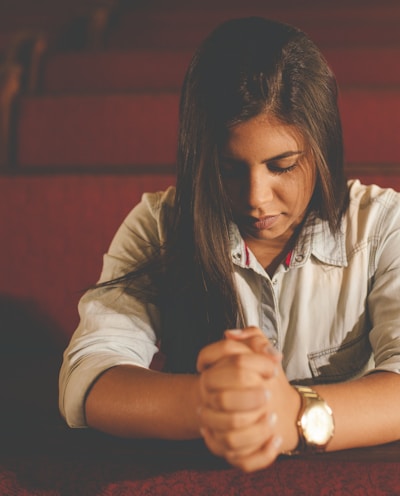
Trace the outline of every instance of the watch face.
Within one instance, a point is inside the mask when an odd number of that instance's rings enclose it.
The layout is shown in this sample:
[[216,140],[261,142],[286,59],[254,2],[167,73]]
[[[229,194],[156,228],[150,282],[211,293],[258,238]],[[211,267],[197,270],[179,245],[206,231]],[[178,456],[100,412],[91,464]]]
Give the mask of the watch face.
[[333,434],[334,425],[333,424],[333,418],[329,408],[325,403],[321,402],[322,403],[315,403],[305,411],[302,417],[301,422],[304,436],[308,444],[323,446],[329,441]]

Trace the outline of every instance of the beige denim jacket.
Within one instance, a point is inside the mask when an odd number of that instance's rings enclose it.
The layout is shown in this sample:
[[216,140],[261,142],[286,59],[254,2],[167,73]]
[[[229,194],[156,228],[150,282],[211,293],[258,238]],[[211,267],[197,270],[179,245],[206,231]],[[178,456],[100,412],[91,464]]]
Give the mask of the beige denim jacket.
[[[290,381],[308,383],[340,382],[357,377],[375,369],[400,372],[400,195],[392,190],[363,185],[354,180],[350,184],[350,204],[343,221],[341,233],[333,237],[326,223],[312,216],[306,222],[288,264],[281,264],[271,279],[245,245],[236,226],[231,227],[231,249],[238,291],[243,304],[247,324],[259,326],[283,354],[283,366]],[[159,315],[156,307],[141,302],[119,289],[96,289],[85,294],[79,303],[80,323],[65,353],[60,376],[60,410],[70,426],[85,427],[84,398],[93,381],[106,369],[121,364],[133,364],[148,368],[156,351],[156,332],[159,326]],[[165,216],[174,201],[174,187],[163,193],[147,193],[128,216],[116,234],[106,255],[100,280],[105,281],[121,275],[165,240]]]

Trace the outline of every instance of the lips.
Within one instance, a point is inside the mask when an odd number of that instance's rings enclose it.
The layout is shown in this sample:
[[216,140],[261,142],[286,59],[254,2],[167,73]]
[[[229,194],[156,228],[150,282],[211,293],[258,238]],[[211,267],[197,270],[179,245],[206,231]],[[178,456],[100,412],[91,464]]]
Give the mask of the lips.
[[275,215],[266,215],[262,217],[242,216],[236,220],[239,226],[248,231],[262,231],[265,229],[270,229],[275,223],[279,219],[280,215],[279,214]]
[[272,215],[270,216],[265,216],[260,218],[248,217],[247,220],[247,224],[253,228],[254,229],[258,230],[262,230],[271,228],[274,223],[276,222],[279,217],[279,215]]

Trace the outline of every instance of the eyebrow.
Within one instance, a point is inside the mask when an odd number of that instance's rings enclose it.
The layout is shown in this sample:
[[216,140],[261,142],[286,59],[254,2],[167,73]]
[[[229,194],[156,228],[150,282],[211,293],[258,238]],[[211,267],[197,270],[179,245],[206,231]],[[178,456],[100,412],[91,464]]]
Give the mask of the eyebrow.
[[262,162],[267,163],[272,161],[276,161],[305,153],[301,150],[297,150],[299,151],[288,151],[281,154],[277,155],[273,157],[268,158],[262,161]]
[[[303,150],[300,150],[296,151],[287,151],[275,156],[262,160],[261,162],[266,164],[269,162],[278,161],[283,159],[292,157],[294,156],[303,154],[304,152]],[[228,155],[222,154],[222,157],[227,160],[230,160],[236,162],[240,162],[240,159],[238,159],[234,157]]]

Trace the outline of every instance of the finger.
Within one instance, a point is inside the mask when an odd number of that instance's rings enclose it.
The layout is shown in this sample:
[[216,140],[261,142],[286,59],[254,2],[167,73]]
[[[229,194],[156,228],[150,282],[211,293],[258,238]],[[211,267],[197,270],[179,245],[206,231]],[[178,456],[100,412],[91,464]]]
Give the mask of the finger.
[[226,449],[226,443],[221,441],[216,434],[216,432],[211,429],[206,428],[202,427],[200,431],[205,442],[210,451],[216,455],[223,457],[229,461],[237,460],[240,463],[242,459],[255,453],[262,449],[266,441],[262,441],[254,446],[248,446],[244,447],[240,450]]
[[200,431],[201,434],[205,443],[210,451],[214,454],[218,456],[226,458],[225,457],[226,453],[224,447],[217,442],[214,438],[211,431],[209,429],[205,428],[201,428]]
[[278,436],[273,436],[258,450],[245,456],[237,456],[229,452],[226,457],[227,461],[236,467],[246,472],[251,472],[263,469],[267,467],[273,463],[279,455],[280,453],[282,442],[282,438]]
[[216,389],[238,389],[258,387],[263,386],[266,379],[276,377],[278,373],[278,365],[273,361],[262,355],[251,353],[239,354],[222,359],[213,366],[204,371],[201,375],[201,382],[202,386],[209,390]]
[[200,351],[197,361],[197,370],[201,372],[214,364],[219,360],[224,357],[234,355],[236,354],[251,353],[251,351],[247,345],[233,340],[223,340],[213,343],[207,346]]
[[271,396],[269,390],[257,388],[259,389],[250,389],[238,391],[232,390],[221,390],[210,392],[202,397],[205,405],[205,406],[218,411],[233,412],[246,412],[265,407],[270,400]]
[[249,326],[239,329],[227,329],[224,334],[227,337],[238,340],[243,340],[256,336],[265,337],[263,338],[267,339],[265,335],[259,327],[253,326]]
[[272,436],[274,426],[277,422],[277,418],[276,414],[263,414],[256,422],[240,429],[224,430],[219,430],[209,429],[215,442],[224,447],[226,453],[238,452],[238,454],[244,451],[258,450]]
[[282,359],[282,354],[272,345],[268,339],[262,332],[259,328],[253,326],[246,328],[242,329],[238,329],[226,330],[224,334],[227,339],[233,340],[237,342],[241,342],[247,346],[253,351],[257,353],[261,353],[266,354],[272,357],[277,362]]
[[199,412],[199,421],[201,426],[214,430],[223,431],[229,430],[242,429],[258,422],[263,416],[267,415],[268,411],[267,405],[263,405],[262,407],[247,411],[236,411],[228,412],[221,410],[217,410],[207,407],[203,407]]

